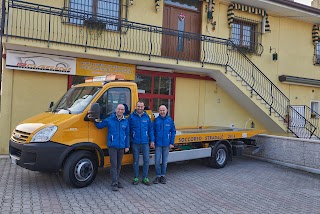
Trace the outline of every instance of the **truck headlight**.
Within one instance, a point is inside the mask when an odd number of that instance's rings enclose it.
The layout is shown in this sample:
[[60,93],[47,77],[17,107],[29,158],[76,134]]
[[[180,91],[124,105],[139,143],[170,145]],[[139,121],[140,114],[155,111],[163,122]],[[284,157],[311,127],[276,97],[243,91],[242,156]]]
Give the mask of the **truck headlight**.
[[48,126],[50,127],[46,127],[40,130],[32,137],[31,142],[46,142],[50,140],[57,130],[57,126]]

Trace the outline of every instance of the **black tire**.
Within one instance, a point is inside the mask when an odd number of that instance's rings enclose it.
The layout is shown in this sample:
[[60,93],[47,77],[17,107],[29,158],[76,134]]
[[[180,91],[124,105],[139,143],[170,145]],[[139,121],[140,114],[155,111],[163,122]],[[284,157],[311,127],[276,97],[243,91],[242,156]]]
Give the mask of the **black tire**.
[[94,180],[96,176],[98,168],[97,160],[95,156],[91,153],[87,151],[76,151],[69,156],[64,165],[63,172],[63,176],[66,183],[74,187],[81,188],[85,187],[91,184]]
[[212,152],[212,156],[206,159],[205,161],[206,165],[211,166],[209,167],[218,168],[216,169],[222,168],[227,164],[228,156],[228,150],[226,146],[222,144],[219,144]]

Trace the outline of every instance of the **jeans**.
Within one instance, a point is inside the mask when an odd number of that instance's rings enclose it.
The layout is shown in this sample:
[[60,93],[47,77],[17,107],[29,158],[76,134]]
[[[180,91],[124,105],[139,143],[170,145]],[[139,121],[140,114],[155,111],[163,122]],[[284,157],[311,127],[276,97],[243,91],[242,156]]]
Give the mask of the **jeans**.
[[118,148],[109,147],[108,149],[109,153],[111,167],[110,168],[110,172],[112,181],[112,185],[117,184],[118,184],[119,180],[120,173],[121,169],[122,160],[124,152],[124,149],[122,148],[118,149]]
[[139,157],[140,151],[142,151],[143,161],[143,178],[147,178],[148,177],[149,163],[149,154],[150,152],[149,143],[143,144],[138,144],[132,143],[133,161],[134,178],[139,178]]
[[[169,150],[169,146],[156,146],[155,149],[155,162],[156,176],[158,177],[167,175],[166,174],[167,164],[168,160]],[[160,166],[161,159],[162,157],[162,163]]]

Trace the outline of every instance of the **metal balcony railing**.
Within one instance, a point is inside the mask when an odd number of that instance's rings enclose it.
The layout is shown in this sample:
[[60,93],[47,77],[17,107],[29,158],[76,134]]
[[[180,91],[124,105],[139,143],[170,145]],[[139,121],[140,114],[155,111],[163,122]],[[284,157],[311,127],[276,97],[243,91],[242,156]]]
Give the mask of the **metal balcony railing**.
[[[290,101],[260,70],[231,40],[203,35],[185,32],[119,19],[83,13],[74,13],[69,11],[64,8],[60,8],[43,5],[17,0],[9,0],[6,5],[6,18],[4,35],[7,41],[11,38],[23,39],[46,43],[49,48],[52,45],[69,45],[81,47],[86,51],[91,48],[107,51],[115,51],[119,54],[124,53],[136,54],[140,56],[145,56],[150,60],[154,57],[160,57],[174,60],[177,64],[181,60],[201,64],[199,65],[212,64],[223,66],[228,70],[234,72],[250,89],[252,96],[255,95],[264,102],[269,111],[270,116],[273,112],[285,121],[287,121],[290,113],[295,112],[299,114],[296,110],[290,107]],[[317,128],[304,117],[305,123],[304,130],[312,136]],[[292,124],[288,122],[288,129],[294,132]],[[80,24],[74,24],[69,21],[77,19]],[[295,133],[297,137],[302,137],[299,134]]]

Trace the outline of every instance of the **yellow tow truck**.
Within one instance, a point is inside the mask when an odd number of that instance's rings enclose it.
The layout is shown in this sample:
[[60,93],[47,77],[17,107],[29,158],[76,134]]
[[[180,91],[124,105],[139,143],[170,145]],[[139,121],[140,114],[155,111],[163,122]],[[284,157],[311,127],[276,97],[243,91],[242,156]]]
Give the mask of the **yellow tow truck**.
[[[12,163],[33,171],[56,172],[61,170],[66,183],[79,188],[88,186],[94,181],[99,167],[106,167],[110,165],[108,150],[106,142],[107,129],[97,129],[88,117],[88,113],[98,106],[100,119],[104,119],[112,114],[119,103],[124,104],[126,108],[125,115],[129,115],[133,111],[138,100],[138,91],[136,83],[124,80],[121,75],[110,75],[90,78],[84,83],[71,87],[56,104],[51,103],[49,111],[39,114],[24,121],[15,128],[9,141],[9,152]],[[175,140],[175,149],[170,152],[168,162],[172,162],[202,158],[207,165],[217,168],[223,168],[232,155],[241,155],[244,146],[248,143],[254,146],[254,142],[248,138],[263,132],[263,130],[226,128],[222,127],[186,127],[178,130]],[[124,154],[123,164],[131,164],[133,160],[132,153]],[[154,164],[154,154],[150,152],[150,165]],[[147,111],[150,117],[154,118],[151,111]]]

